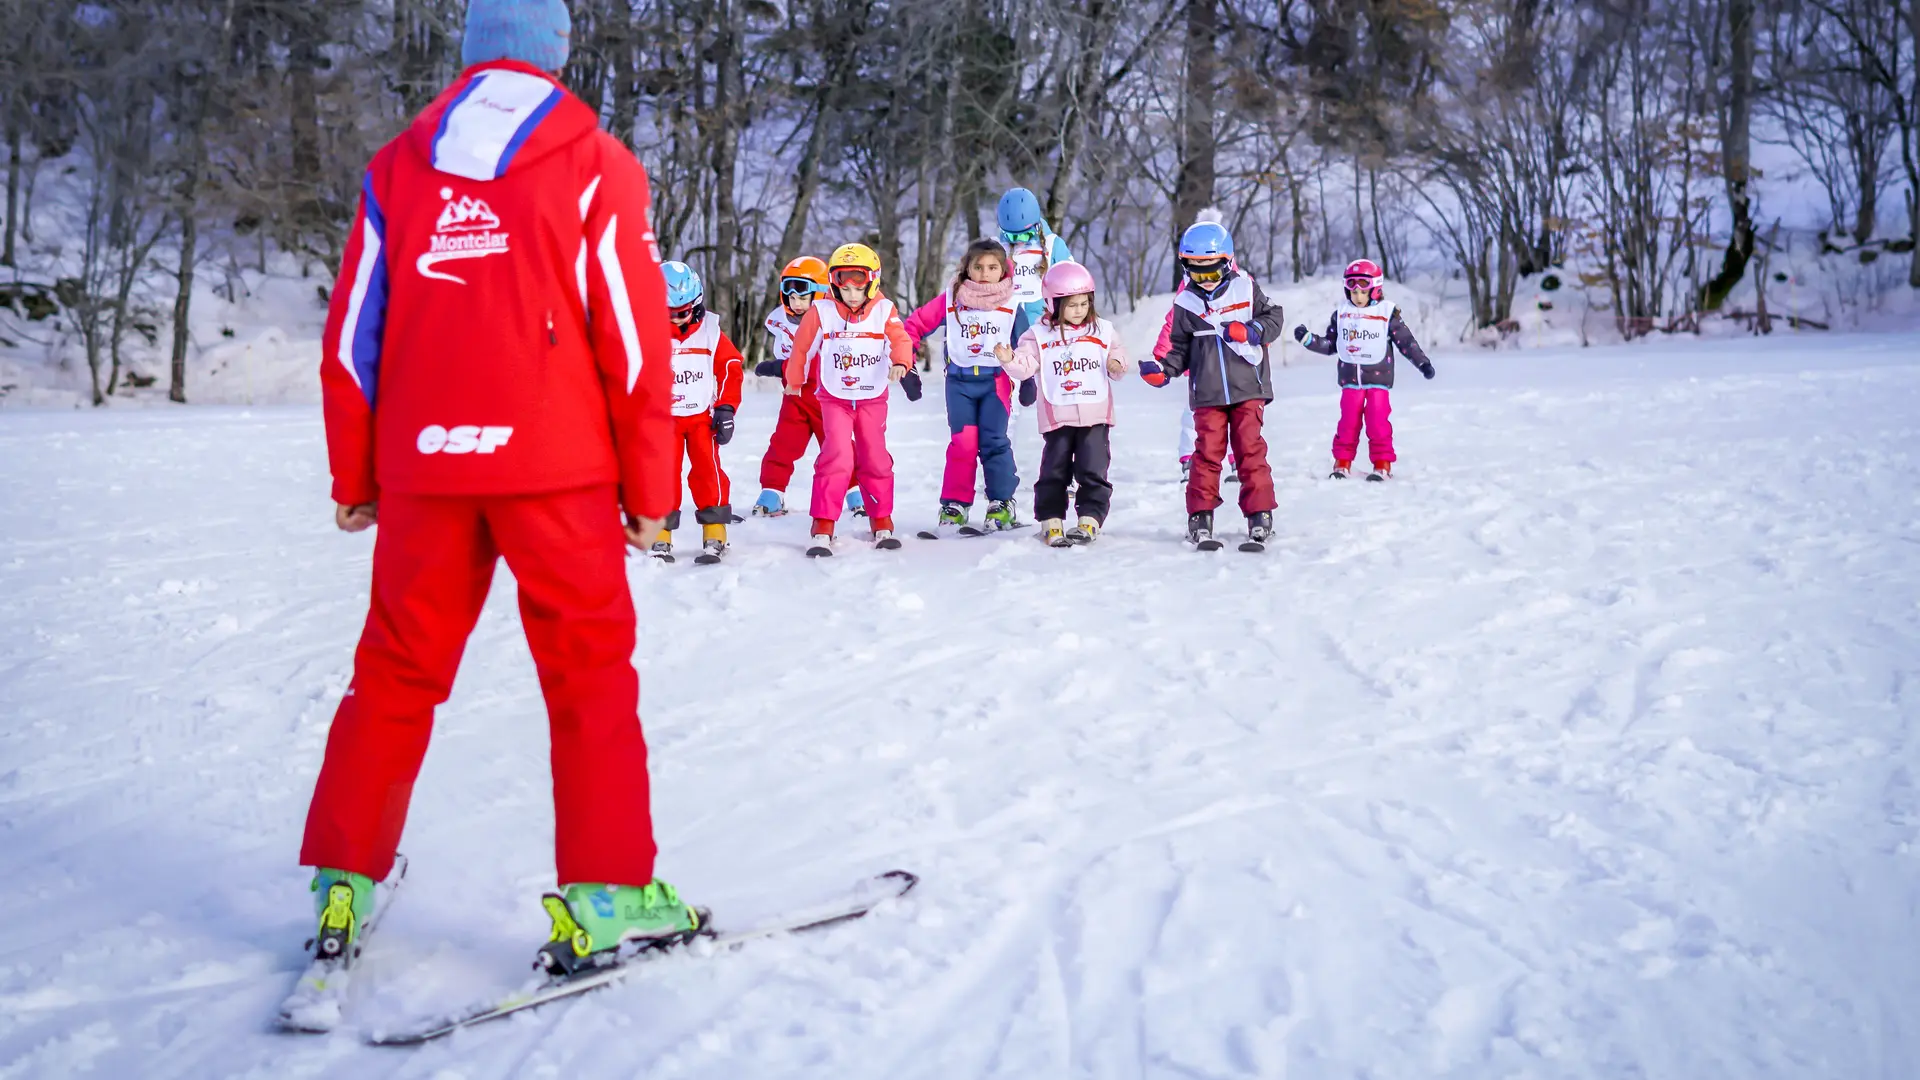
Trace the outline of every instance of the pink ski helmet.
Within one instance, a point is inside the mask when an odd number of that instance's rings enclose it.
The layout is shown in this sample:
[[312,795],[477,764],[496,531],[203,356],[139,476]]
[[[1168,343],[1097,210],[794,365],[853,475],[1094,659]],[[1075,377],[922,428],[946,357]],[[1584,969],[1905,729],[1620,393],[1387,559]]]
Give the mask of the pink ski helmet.
[[1089,294],[1097,292],[1095,281],[1089,270],[1083,264],[1068,261],[1057,263],[1047,270],[1042,281],[1042,295],[1045,300],[1052,300],[1085,293]]
[[1351,262],[1346,268],[1343,276],[1346,289],[1350,291],[1356,288],[1365,287],[1369,289],[1369,298],[1371,302],[1379,302],[1383,297],[1383,284],[1384,274],[1381,268],[1371,260],[1362,258]]

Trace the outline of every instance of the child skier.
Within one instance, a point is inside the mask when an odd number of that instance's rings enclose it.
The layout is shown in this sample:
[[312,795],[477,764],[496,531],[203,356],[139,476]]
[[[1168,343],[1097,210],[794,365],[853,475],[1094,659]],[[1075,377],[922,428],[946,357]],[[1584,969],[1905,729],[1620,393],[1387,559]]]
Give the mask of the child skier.
[[730,481],[721,464],[718,448],[727,444],[733,434],[742,381],[742,356],[720,328],[718,318],[705,310],[703,282],[686,263],[671,261],[662,264],[672,333],[673,394],[671,411],[675,419],[675,505],[648,554],[669,563],[673,561],[671,534],[679,525],[678,487],[683,460],[696,509],[695,519],[702,527],[702,552],[695,561],[707,564],[718,562],[727,547],[727,524],[731,520]]
[[[1190,406],[1182,415],[1178,459],[1183,484],[1189,479],[1196,438],[1193,413]],[[1163,360],[1170,347],[1170,340],[1174,316],[1177,307],[1170,307],[1152,353],[1155,362]],[[1225,481],[1238,483],[1238,462],[1229,449]],[[1184,280],[1176,287],[1176,295],[1187,288]],[[1160,382],[1151,383],[1156,386],[1165,384],[1163,377]]]
[[1232,264],[1233,244],[1229,232],[1219,223],[1201,222],[1185,230],[1177,250],[1188,287],[1177,294],[1168,351],[1163,362],[1169,376],[1188,375],[1197,442],[1187,488],[1187,540],[1200,550],[1211,551],[1222,546],[1213,536],[1213,509],[1218,506],[1221,466],[1230,441],[1237,460],[1241,484],[1239,506],[1247,518],[1249,538],[1242,550],[1261,550],[1272,531],[1272,510],[1276,504],[1262,431],[1264,407],[1274,397],[1265,345],[1283,330],[1282,311],[1264,295],[1251,275]]
[[[784,496],[796,463],[811,442],[821,438],[821,413],[817,395],[818,371],[809,369],[806,385],[799,396],[784,396],[777,422],[760,470],[763,490],[751,512],[756,516],[777,517],[787,513]],[[770,338],[772,357],[756,365],[756,375],[781,379],[800,320],[814,301],[829,292],[826,263],[816,257],[802,256],[787,263],[780,280],[781,303],[763,321]],[[865,513],[857,487],[847,492],[847,509],[859,516]]]
[[[1051,308],[1003,360],[1011,377],[1040,379],[1039,424],[1045,443],[1040,474],[1034,484],[1035,516],[1043,523],[1043,540],[1056,548],[1095,540],[1108,514],[1113,489],[1107,475],[1110,459],[1110,427],[1115,423],[1111,381],[1125,374],[1128,358],[1111,323],[1099,317],[1094,306],[1096,287],[1092,274],[1081,264],[1066,262],[1053,265],[1043,277],[1043,297]],[[1064,529],[1069,483],[1077,485],[1074,500],[1078,521],[1072,530]]]
[[[1003,367],[1003,349],[1010,351],[1019,314],[1013,299],[1016,288],[1006,250],[995,240],[983,239],[968,245],[951,286],[905,319],[905,330],[916,348],[937,329],[945,328],[945,399],[950,432],[936,532],[927,536],[1013,529],[1020,525],[1012,502],[1019,478],[1008,431],[1013,382]],[[968,520],[975,492],[976,460],[984,478],[988,503],[983,530],[972,529]]]
[[846,244],[837,249],[828,263],[830,297],[816,300],[799,323],[784,373],[787,395],[802,394],[810,367],[818,360],[822,434],[812,493],[812,537],[808,557],[832,556],[835,526],[856,465],[876,547],[891,550],[901,546],[893,531],[893,463],[885,444],[889,382],[901,382],[910,399],[919,397],[918,376],[910,371],[912,346],[893,303],[881,294],[879,257],[863,244]]
[[1294,329],[1294,337],[1308,349],[1324,355],[1338,355],[1337,373],[1341,390],[1341,413],[1332,444],[1334,465],[1330,478],[1349,478],[1364,419],[1372,471],[1366,479],[1377,482],[1388,480],[1396,456],[1393,445],[1390,392],[1393,385],[1395,348],[1413,363],[1427,380],[1435,377],[1435,369],[1400,316],[1396,305],[1383,300],[1383,272],[1376,263],[1362,258],[1349,264],[1344,273],[1345,297],[1332,314],[1325,337],[1311,335],[1302,324]]
[[[1073,261],[1073,256],[1065,243],[1051,228],[1034,193],[1022,186],[1006,191],[997,205],[996,219],[1001,241],[1010,253],[1016,315],[1011,340],[1018,341],[1045,313],[1045,301],[1042,292],[1042,281],[1045,273],[1052,264]],[[1022,381],[1019,390],[1019,401],[1022,406],[1034,406],[1037,393],[1036,379]]]

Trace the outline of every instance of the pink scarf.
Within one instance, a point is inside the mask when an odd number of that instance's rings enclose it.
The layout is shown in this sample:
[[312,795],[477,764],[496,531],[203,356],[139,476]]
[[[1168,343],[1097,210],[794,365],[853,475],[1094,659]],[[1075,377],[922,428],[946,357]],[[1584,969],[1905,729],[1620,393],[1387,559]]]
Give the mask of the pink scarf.
[[997,283],[983,284],[968,280],[961,281],[955,291],[959,307],[970,309],[990,309],[1002,306],[1010,299],[1014,288],[1012,278],[1004,278]]

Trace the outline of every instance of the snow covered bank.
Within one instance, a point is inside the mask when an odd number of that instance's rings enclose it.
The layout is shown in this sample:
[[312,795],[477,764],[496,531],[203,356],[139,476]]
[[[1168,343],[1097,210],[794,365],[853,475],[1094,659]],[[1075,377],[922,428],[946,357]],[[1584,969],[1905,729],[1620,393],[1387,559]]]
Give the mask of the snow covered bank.
[[[618,989],[408,1054],[263,1033],[310,930],[296,840],[331,712],[348,680],[371,544],[330,530],[317,410],[0,412],[0,822],[0,1077],[72,1075],[842,1077],[1893,1077],[1920,1070],[1916,719],[1920,719],[1920,501],[1914,483],[1920,335],[1780,337],[1699,346],[1451,356],[1395,394],[1403,476],[1387,486],[1320,481],[1335,411],[1328,367],[1286,369],[1269,425],[1281,499],[1278,543],[1264,557],[1184,552],[1173,445],[1180,397],[1132,383],[1121,390],[1112,530],[1092,549],[1052,552],[1021,536],[803,560],[803,517],[743,524],[724,567],[634,565],[664,875],[725,918],[749,919],[894,864],[925,875],[916,900],[867,924],[715,959],[673,961]],[[407,835],[414,882],[369,955],[360,1018],[424,1012],[513,984],[541,937],[551,829],[540,701],[503,573],[429,753]],[[945,430],[936,400],[895,409],[903,526],[931,520]],[[727,461],[744,489],[772,423],[772,395],[750,396]],[[1015,445],[1030,476],[1039,448],[1027,414]]]

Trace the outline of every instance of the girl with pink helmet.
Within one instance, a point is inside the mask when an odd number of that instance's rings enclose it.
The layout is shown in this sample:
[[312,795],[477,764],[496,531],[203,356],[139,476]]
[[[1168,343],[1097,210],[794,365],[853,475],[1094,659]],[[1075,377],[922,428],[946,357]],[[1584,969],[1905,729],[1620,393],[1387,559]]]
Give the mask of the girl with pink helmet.
[[1332,446],[1334,464],[1330,477],[1341,480],[1350,476],[1364,422],[1372,470],[1366,479],[1377,482],[1389,479],[1395,459],[1390,392],[1394,383],[1395,350],[1409,361],[1428,379],[1435,378],[1434,368],[1393,303],[1383,300],[1383,269],[1364,257],[1349,264],[1342,278],[1345,289],[1341,304],[1332,312],[1325,335],[1314,335],[1301,325],[1294,329],[1295,338],[1311,351],[1337,357],[1337,371],[1341,392],[1341,411]]
[[[1034,484],[1034,514],[1043,526],[1042,539],[1056,547],[1092,542],[1103,526],[1111,503],[1109,432],[1115,421],[1111,381],[1125,375],[1129,360],[1112,324],[1095,311],[1096,284],[1089,270],[1081,264],[1061,261],[1048,269],[1041,282],[1045,310],[1039,322],[1022,336],[1016,348],[1004,351],[1001,361],[1012,380],[1039,378],[1038,422],[1045,442],[1040,473]],[[1076,486],[1073,508],[1079,521],[1072,529],[1065,528],[1069,483]]]

